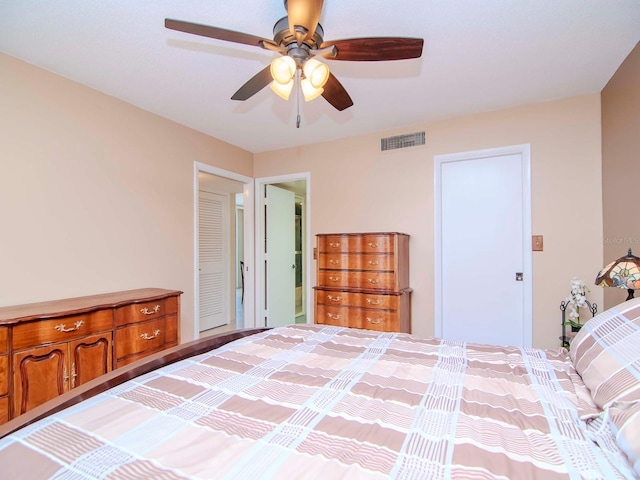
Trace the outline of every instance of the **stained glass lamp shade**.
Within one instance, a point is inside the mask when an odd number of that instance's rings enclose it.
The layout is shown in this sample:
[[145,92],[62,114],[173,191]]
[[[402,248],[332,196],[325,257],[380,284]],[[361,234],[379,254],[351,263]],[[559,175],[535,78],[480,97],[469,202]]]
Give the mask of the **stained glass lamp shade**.
[[640,258],[633,255],[630,247],[627,255],[618,259],[604,267],[598,274],[595,281],[596,285],[604,287],[607,286],[621,288],[626,288],[628,291],[627,301],[634,297],[634,289],[640,289]]

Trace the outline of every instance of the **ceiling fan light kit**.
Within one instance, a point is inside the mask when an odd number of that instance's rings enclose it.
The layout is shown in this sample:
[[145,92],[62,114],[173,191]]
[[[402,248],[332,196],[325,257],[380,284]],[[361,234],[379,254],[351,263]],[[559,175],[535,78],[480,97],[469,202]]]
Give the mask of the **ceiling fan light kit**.
[[321,95],[338,111],[342,111],[352,106],[353,102],[346,90],[331,72],[326,64],[312,57],[323,57],[329,60],[358,61],[377,61],[400,60],[418,58],[422,55],[423,38],[393,37],[354,38],[324,42],[324,31],[319,21],[323,5],[323,0],[283,0],[287,16],[277,21],[274,27],[274,39],[271,40],[244,33],[211,26],[170,19],[165,19],[165,28],[216,39],[258,47],[281,54],[271,64],[260,71],[235,92],[231,99],[243,101],[251,97],[268,85],[277,94],[287,101],[297,80],[305,100],[309,101]]

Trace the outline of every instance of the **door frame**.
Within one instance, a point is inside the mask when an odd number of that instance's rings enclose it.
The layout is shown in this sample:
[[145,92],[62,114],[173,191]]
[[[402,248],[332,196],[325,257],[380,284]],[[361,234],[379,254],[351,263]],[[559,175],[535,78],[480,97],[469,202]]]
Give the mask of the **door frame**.
[[441,185],[441,171],[443,163],[510,155],[520,155],[522,166],[522,184],[523,204],[522,208],[523,230],[523,272],[524,276],[523,293],[523,321],[524,325],[523,346],[531,346],[533,338],[533,326],[532,319],[533,315],[532,298],[533,283],[532,268],[532,246],[531,173],[530,143],[509,146],[434,156],[434,315],[435,337],[442,337],[443,328],[442,307],[442,259],[441,252],[442,248]]
[[194,305],[193,338],[198,339],[200,335],[199,326],[200,321],[199,290],[199,181],[198,174],[201,172],[244,183],[243,191],[244,199],[244,254],[245,268],[244,277],[245,281],[244,300],[244,328],[255,327],[255,298],[254,291],[255,287],[254,260],[254,228],[253,224],[254,186],[253,178],[196,161],[194,165],[193,188],[194,194],[193,198],[194,212],[194,244],[193,248],[194,256]]
[[[304,229],[305,237],[303,243],[305,276],[306,314],[307,324],[314,324],[312,302],[308,300],[313,296],[311,281],[311,213],[311,172],[302,172],[301,173],[255,178],[255,206],[254,210],[256,231],[255,238],[259,240],[255,242],[255,251],[256,265],[264,265],[265,259],[264,253],[260,247],[265,234],[264,207],[264,197],[261,192],[266,184],[276,184],[293,181],[302,180],[306,181],[306,190],[304,202],[304,214],[305,222]],[[265,311],[264,307],[265,297],[264,288],[255,288],[255,327],[261,327],[265,325]],[[266,280],[263,268],[256,268],[256,285],[265,286]]]

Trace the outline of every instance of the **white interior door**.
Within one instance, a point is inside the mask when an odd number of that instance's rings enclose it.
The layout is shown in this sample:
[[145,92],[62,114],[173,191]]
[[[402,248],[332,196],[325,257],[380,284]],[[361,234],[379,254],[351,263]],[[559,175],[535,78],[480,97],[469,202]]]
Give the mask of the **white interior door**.
[[436,218],[440,220],[436,227],[436,335],[451,340],[523,346],[531,344],[531,275],[529,165],[528,149],[524,152],[511,149],[436,157]]
[[295,323],[295,193],[272,185],[266,185],[265,212],[265,253],[266,303],[265,308],[267,320],[267,326],[272,327]]
[[228,324],[229,318],[230,278],[229,269],[229,239],[230,221],[229,217],[230,205],[229,195],[200,191],[199,196],[199,314],[200,331],[202,331]]

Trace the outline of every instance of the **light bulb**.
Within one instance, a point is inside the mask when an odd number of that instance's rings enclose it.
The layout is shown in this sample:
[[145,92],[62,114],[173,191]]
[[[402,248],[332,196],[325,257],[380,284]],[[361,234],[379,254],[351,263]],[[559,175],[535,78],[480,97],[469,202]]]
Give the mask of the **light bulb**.
[[281,84],[287,84],[293,77],[296,71],[296,65],[295,60],[291,57],[285,55],[275,58],[271,63],[270,70],[273,80]]
[[313,58],[309,58],[305,63],[303,67],[303,71],[305,76],[315,88],[320,88],[324,86],[328,80],[329,76],[329,67],[325,64]]

